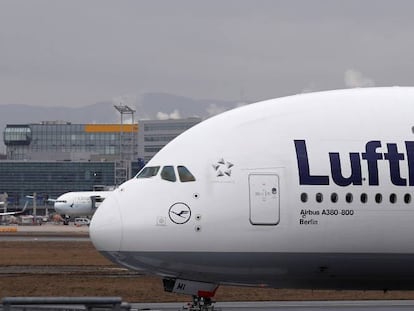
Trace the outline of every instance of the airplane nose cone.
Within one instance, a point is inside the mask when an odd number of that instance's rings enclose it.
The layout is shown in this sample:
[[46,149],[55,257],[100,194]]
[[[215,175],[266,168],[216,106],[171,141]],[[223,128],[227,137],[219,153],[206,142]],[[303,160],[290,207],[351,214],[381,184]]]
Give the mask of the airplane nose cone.
[[96,249],[100,251],[119,251],[121,246],[122,234],[122,220],[117,197],[117,193],[115,192],[109,195],[99,207],[93,216],[89,229],[90,238]]
[[59,214],[63,214],[61,208],[61,204],[59,203],[55,203],[54,206],[55,211]]

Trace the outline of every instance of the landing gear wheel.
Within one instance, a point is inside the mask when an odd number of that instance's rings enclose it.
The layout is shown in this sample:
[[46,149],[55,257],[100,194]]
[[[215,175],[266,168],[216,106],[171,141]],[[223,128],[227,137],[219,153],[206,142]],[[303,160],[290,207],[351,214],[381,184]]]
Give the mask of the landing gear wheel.
[[218,308],[215,308],[213,304],[214,302],[210,299],[212,298],[205,297],[193,296],[193,302],[188,304],[188,306],[185,306],[181,309],[191,311],[219,311],[222,309]]
[[212,299],[218,287],[218,284],[187,280],[185,279],[181,279],[163,278],[164,291],[187,295],[191,295],[194,301],[181,309],[183,310],[194,311],[217,311],[221,309],[214,308]]

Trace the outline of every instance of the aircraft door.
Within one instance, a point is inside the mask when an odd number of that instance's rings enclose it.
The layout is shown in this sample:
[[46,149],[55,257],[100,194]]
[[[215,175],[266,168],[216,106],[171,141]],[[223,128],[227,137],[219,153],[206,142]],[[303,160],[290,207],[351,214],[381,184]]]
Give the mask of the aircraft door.
[[250,221],[252,225],[277,225],[279,222],[280,209],[279,176],[275,174],[250,174],[249,177]]

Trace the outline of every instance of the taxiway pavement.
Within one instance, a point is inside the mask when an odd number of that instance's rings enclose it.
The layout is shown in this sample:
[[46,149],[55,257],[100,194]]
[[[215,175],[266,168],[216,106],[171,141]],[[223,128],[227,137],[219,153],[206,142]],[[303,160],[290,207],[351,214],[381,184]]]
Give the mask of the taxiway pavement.
[[[414,310],[414,300],[377,300],[373,301],[293,301],[283,302],[277,301],[255,302],[217,302],[214,308],[218,308],[222,311],[238,311],[242,310],[257,311],[267,311],[276,310],[280,311],[284,310],[289,311],[335,311],[339,309],[349,311],[372,311],[376,310],[381,311],[399,311]],[[131,303],[132,310],[149,310],[172,311],[182,310],[183,304],[181,303]]]

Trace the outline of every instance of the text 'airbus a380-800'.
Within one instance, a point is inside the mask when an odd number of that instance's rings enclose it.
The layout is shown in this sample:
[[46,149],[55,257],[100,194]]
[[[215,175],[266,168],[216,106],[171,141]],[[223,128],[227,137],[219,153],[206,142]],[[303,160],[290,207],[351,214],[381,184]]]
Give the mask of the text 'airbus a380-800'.
[[104,201],[92,219],[90,234],[95,247],[114,262],[129,268],[161,276],[167,290],[207,299],[212,297],[219,284],[237,284],[267,286],[281,288],[324,289],[414,289],[414,88],[405,87],[340,90],[297,95],[244,106],[208,119],[179,136],[158,153],[136,177],[123,184]]

